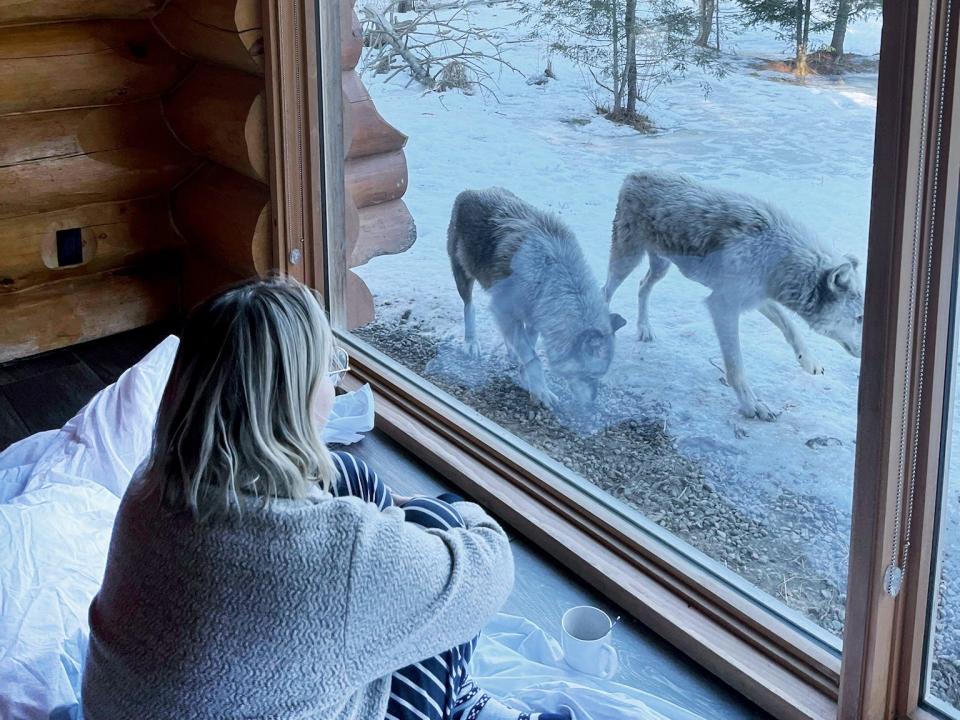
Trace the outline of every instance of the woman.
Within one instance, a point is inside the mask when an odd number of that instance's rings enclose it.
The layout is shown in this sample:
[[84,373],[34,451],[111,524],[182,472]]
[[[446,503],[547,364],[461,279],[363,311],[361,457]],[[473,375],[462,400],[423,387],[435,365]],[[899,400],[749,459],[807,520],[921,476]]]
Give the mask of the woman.
[[344,453],[330,453],[319,438],[334,398],[332,334],[316,297],[295,281],[275,278],[245,283],[201,305],[189,316],[159,409],[152,450],[122,500],[115,523],[103,584],[89,611],[91,634],[83,681],[82,702],[85,720],[144,718],[258,718],[492,720],[538,717],[513,711],[474,687],[464,669],[482,626],[507,598],[513,582],[512,558],[506,534],[479,506],[458,500],[396,497],[362,462]]

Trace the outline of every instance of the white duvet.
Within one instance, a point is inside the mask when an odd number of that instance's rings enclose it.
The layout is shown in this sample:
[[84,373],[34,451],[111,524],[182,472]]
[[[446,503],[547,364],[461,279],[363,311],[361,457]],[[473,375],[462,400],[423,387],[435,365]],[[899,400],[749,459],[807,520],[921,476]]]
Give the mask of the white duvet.
[[[13,445],[0,455],[0,719],[18,720],[78,718],[80,678],[87,641],[87,609],[101,582],[115,511],[130,478],[149,448],[154,417],[177,347],[177,338],[171,336],[99,394],[61,429],[40,433]],[[532,622],[502,613],[488,626],[474,659],[474,674],[483,687],[523,708],[546,710],[569,706],[578,720],[638,718],[694,719],[693,715],[668,702],[622,685],[579,675],[563,665],[557,643]],[[372,396],[367,388],[337,399],[325,439],[329,442],[352,442],[373,426]]]

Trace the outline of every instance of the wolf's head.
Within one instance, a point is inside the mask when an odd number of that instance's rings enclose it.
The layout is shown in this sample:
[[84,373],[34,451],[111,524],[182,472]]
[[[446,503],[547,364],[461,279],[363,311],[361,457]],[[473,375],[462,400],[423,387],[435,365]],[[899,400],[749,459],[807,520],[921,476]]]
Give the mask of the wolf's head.
[[816,301],[809,306],[805,319],[813,330],[836,341],[854,357],[860,357],[864,299],[862,287],[857,273],[858,261],[856,257],[848,254],[841,263],[824,271],[820,278],[816,293]]
[[581,403],[594,401],[598,394],[600,378],[608,371],[613,357],[614,333],[627,323],[622,316],[616,313],[608,313],[607,322],[600,323],[600,327],[590,327],[582,330],[572,337],[569,347],[561,354],[551,358],[550,367],[567,381],[576,400]]

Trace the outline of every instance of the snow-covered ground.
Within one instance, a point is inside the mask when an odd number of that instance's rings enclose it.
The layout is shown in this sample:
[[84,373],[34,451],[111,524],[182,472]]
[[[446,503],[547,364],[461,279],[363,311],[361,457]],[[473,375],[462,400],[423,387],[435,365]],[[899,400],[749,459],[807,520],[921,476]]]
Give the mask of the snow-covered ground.
[[[723,37],[732,72],[720,79],[708,79],[712,91],[705,98],[697,70],[658,89],[646,111],[661,132],[649,136],[609,122],[594,113],[590,97],[598,94],[588,77],[537,39],[510,46],[507,58],[527,76],[541,74],[549,58],[559,79],[542,86],[528,85],[524,77],[505,71],[497,79],[497,98],[453,92],[430,93],[367,73],[364,78],[382,116],[410,137],[406,149],[411,184],[405,198],[418,226],[418,240],[408,252],[377,258],[357,270],[377,297],[379,318],[389,320],[408,310],[440,336],[461,337],[462,311],[445,252],[446,229],[454,196],[463,189],[503,185],[534,205],[555,211],[573,228],[600,284],[605,277],[611,224],[620,183],[627,173],[643,169],[665,169],[772,201],[812,228],[826,245],[866,260],[877,85],[875,73],[797,81],[788,75],[755,69],[755,58],[789,58],[789,48],[768,28]],[[849,517],[855,448],[857,384],[860,363],[837,344],[803,327],[811,349],[827,370],[823,376],[805,374],[777,329],[756,312],[742,318],[742,341],[748,378],[756,391],[781,417],[770,424],[740,417],[733,392],[721,383],[720,352],[705,306],[706,289],[672,270],[653,292],[650,315],[657,341],[641,344],[635,335],[636,293],[644,263],[613,297],[612,308],[627,318],[606,383],[625,385],[647,400],[666,406],[666,423],[682,451],[722,469],[722,493],[758,518],[784,489],[819,498]],[[880,22],[875,18],[850,25],[846,51],[871,56],[879,52]],[[519,17],[509,3],[474,7],[477,23],[488,27],[512,24]],[[479,334],[489,352],[502,344],[480,297]],[[845,545],[826,558],[814,549],[808,561],[823,572],[837,572],[836,559],[846,557]]]

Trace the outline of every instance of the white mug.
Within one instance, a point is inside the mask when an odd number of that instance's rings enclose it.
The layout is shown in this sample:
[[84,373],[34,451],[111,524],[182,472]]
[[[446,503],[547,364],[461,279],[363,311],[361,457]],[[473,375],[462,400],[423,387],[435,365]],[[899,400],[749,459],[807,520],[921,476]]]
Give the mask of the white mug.
[[611,644],[611,639],[613,623],[608,615],[598,608],[590,606],[577,606],[566,611],[562,618],[561,642],[567,664],[576,670],[609,679],[616,673],[619,663],[617,651]]

